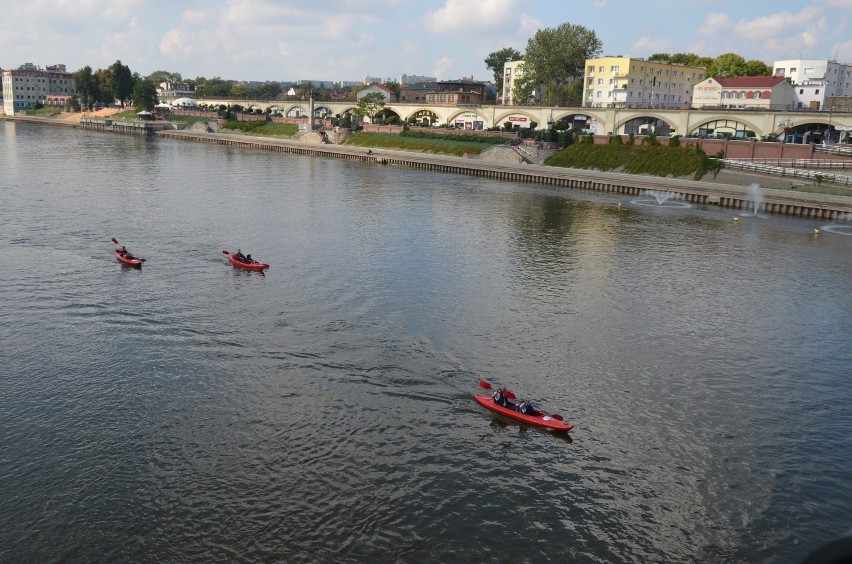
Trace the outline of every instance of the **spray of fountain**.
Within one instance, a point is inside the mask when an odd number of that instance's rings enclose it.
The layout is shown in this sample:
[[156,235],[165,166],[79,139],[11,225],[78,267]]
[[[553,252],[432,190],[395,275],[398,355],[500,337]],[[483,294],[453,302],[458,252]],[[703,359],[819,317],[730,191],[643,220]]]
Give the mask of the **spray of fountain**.
[[841,235],[852,236],[852,213],[848,213],[846,214],[842,214],[835,218],[834,222],[828,225],[822,226],[818,229],[821,231]]
[[753,216],[757,216],[763,204],[764,199],[762,191],[760,185],[756,183],[752,183],[748,189],[748,194],[750,198],[753,203]]
[[674,192],[657,190],[645,190],[644,194],[654,197],[652,201],[651,199],[634,200],[630,202],[635,205],[654,206],[684,208],[688,208],[692,207],[689,203],[678,201],[679,195]]
[[[765,216],[758,215],[764,203],[764,198],[762,190],[759,184],[753,182],[748,188],[743,204],[743,209],[748,211],[751,207],[751,213],[741,213],[737,215],[742,218],[765,218]],[[747,205],[750,201],[751,206]]]
[[668,200],[674,197],[675,195],[673,192],[652,190],[647,190],[645,193],[651,196],[656,200],[658,205],[662,205]]

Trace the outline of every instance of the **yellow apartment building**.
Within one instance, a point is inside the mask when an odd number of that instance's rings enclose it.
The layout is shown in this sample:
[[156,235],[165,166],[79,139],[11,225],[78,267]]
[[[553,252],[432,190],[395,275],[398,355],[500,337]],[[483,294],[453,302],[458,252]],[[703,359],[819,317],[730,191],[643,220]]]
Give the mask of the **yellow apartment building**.
[[586,60],[584,82],[583,107],[644,108],[689,108],[694,85],[705,80],[706,68],[644,60],[640,58],[620,57],[603,57]]

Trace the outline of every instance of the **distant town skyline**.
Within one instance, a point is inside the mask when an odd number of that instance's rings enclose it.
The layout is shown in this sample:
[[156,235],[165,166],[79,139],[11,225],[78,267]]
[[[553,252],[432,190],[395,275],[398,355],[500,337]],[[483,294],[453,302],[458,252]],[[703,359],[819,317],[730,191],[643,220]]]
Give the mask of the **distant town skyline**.
[[687,4],[679,0],[599,0],[577,3],[560,0],[385,0],[331,0],[316,3],[264,0],[193,0],[186,2],[81,0],[74,3],[21,2],[7,5],[0,23],[0,67],[10,69],[28,62],[42,67],[63,63],[71,73],[83,67],[106,68],[118,59],[143,76],[158,70],[180,73],[184,78],[208,77],[250,81],[361,81],[366,76],[398,77],[403,74],[435,76],[440,80],[468,77],[487,81],[493,78],[483,62],[489,53],[508,46],[524,52],[528,39],[538,30],[572,22],[594,30],[603,43],[603,55],[646,57],[655,53],[691,52],[711,58],[730,51],[771,65],[776,60],[800,58],[852,61],[852,0],[745,2],[729,0],[694,0]]

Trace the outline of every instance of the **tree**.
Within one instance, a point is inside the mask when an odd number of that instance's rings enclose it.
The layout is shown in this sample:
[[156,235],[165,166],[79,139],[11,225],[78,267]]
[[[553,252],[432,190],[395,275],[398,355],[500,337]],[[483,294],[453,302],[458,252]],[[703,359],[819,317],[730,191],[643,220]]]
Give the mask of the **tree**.
[[658,62],[700,67],[707,67],[712,63],[714,59],[709,57],[701,57],[693,53],[677,53],[673,54],[661,53],[656,53],[647,58],[649,62]]
[[203,98],[203,97],[218,98],[223,97],[225,98],[230,97],[230,92],[234,82],[224,80],[219,77],[214,77],[206,80],[203,76],[196,79],[196,96]]
[[[523,87],[530,91],[544,86],[545,103],[553,106],[557,102],[565,102],[554,97],[560,93],[556,88],[552,93],[548,91],[548,87],[554,85],[569,85],[576,80],[582,80],[584,73],[586,60],[598,56],[602,50],[602,42],[593,31],[583,26],[565,23],[557,27],[537,31],[528,42],[523,65],[523,73],[518,82],[525,83]],[[581,100],[568,100],[577,103]]]
[[383,85],[391,90],[398,96],[400,92],[401,87],[399,83],[395,81],[386,81]]
[[133,103],[137,110],[140,108],[147,111],[153,110],[158,101],[158,97],[155,84],[150,80],[146,78],[136,83],[133,89],[132,96]]
[[648,62],[660,62],[667,63],[671,62],[671,55],[667,53],[656,53],[648,57]]
[[524,71],[526,63],[522,63],[518,68],[516,72],[516,77],[513,83],[511,94],[511,100],[508,102],[515,105],[525,105],[534,103],[534,92],[536,88],[540,88],[540,84],[532,80],[528,80]]
[[116,60],[109,68],[111,79],[111,91],[114,98],[118,100],[123,109],[125,103],[130,97],[133,90],[134,82],[129,66],[122,64],[120,60]]
[[356,114],[362,117],[369,117],[371,122],[372,122],[374,116],[384,108],[385,104],[385,100],[384,95],[378,92],[372,92],[364,95],[358,102],[357,107],[354,111]]
[[494,81],[498,88],[502,87],[504,76],[504,71],[505,63],[515,61],[521,60],[523,57],[522,53],[511,47],[506,47],[497,51],[490,53],[484,61],[487,68],[492,71],[494,77]]
[[91,109],[95,103],[98,93],[97,85],[90,66],[87,65],[74,73],[73,78],[74,90],[79,94],[81,107]]
[[348,100],[356,100],[357,98],[357,92],[367,87],[367,85],[360,85],[360,84],[352,87],[347,97]]
[[112,94],[112,79],[109,70],[105,69],[98,69],[94,74],[95,83],[97,88],[96,102],[106,105],[110,105],[114,102],[114,98]]
[[750,60],[746,62],[746,76],[769,76],[773,74],[773,69],[761,61],[755,60]]
[[741,56],[735,53],[727,53],[716,57],[707,69],[707,76],[712,77],[720,77],[724,78],[745,76],[747,68],[745,59]]
[[159,85],[160,83],[167,82],[175,83],[176,82],[182,82],[182,78],[180,73],[161,70],[157,70],[148,75],[147,78],[152,81],[155,85]]

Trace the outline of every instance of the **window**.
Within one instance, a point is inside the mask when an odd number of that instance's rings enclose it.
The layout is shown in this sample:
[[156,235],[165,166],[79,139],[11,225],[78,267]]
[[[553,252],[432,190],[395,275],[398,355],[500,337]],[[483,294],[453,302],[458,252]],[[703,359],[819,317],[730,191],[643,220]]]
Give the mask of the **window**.
[[611,66],[610,72],[615,74],[619,73],[620,68],[618,67],[620,66]]
[[604,66],[599,66],[598,71],[602,73],[603,71],[604,73]]
[[745,93],[744,91],[739,93],[738,98],[743,99],[747,98],[746,97],[746,91]]
[[791,74],[797,72],[797,67],[792,67],[791,66],[790,71]]
[[820,92],[819,89],[815,89],[815,95],[819,95]]
[[754,95],[754,99],[761,99],[762,97],[762,93],[760,92],[755,92]]
[[785,69],[783,68],[776,68],[774,74],[777,76],[783,76],[785,73]]
[[815,72],[815,68],[813,67],[805,67],[802,71],[806,74],[814,74]]
[[601,78],[599,78],[597,84],[599,85],[603,85],[603,79]]
[[799,93],[800,95],[804,93],[804,89],[800,89]]

